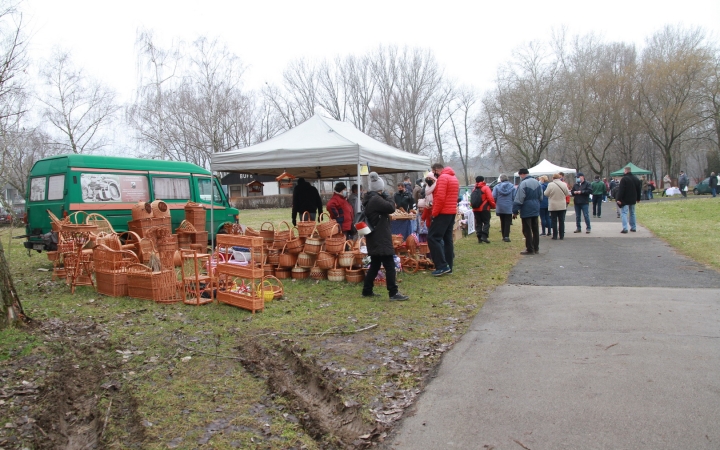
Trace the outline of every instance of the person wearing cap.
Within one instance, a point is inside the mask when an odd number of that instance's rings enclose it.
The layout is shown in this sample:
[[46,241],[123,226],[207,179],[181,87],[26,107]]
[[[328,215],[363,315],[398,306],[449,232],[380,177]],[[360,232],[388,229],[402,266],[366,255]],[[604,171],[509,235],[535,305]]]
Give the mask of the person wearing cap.
[[373,227],[373,231],[365,236],[367,253],[370,257],[370,266],[364,280],[362,295],[366,297],[375,297],[380,295],[373,292],[374,281],[382,265],[385,269],[387,290],[391,301],[404,301],[410,298],[400,293],[396,282],[395,251],[392,239],[390,214],[395,213],[395,204],[384,191],[385,184],[382,178],[375,172],[369,172],[369,190],[363,198],[363,208],[368,220]]
[[678,186],[680,190],[683,197],[687,197],[687,189],[689,184],[689,180],[687,175],[681,169],[678,179]]
[[512,217],[513,203],[517,192],[514,185],[508,180],[508,176],[505,174],[500,174],[499,178],[500,182],[493,189],[492,194],[496,204],[496,215],[499,217],[502,237],[503,242],[511,242],[509,237],[513,218]]
[[526,250],[520,253],[523,255],[531,255],[539,253],[539,223],[540,205],[544,196],[542,187],[536,179],[528,176],[529,172],[527,168],[521,168],[518,172],[521,179],[513,205],[513,219],[520,215],[522,225],[522,229],[525,240]]
[[489,238],[489,234],[491,215],[491,210],[496,208],[496,205],[490,189],[486,184],[483,176],[476,176],[475,180],[476,184],[475,189],[479,189],[482,193],[482,203],[477,208],[473,208],[473,212],[475,223],[475,227],[478,243],[485,243],[490,244]]
[[640,201],[642,193],[642,184],[640,180],[631,173],[631,167],[624,167],[624,175],[621,179],[617,192],[617,196],[616,200],[617,204],[621,209],[622,223],[622,234],[628,234],[628,215],[629,217],[630,232],[636,232],[636,224],[635,207],[636,203]]
[[576,229],[574,233],[582,233],[581,226],[582,214],[584,214],[586,229],[586,233],[591,233],[591,226],[589,214],[589,198],[592,193],[592,187],[585,179],[583,172],[578,172],[576,180],[571,190],[571,194],[573,195],[576,218]]
[[350,239],[352,235],[352,228],[354,216],[352,207],[346,198],[347,194],[347,186],[342,181],[335,184],[333,195],[326,205],[327,210],[331,218],[337,221],[340,231],[345,235],[346,239]]
[[322,214],[323,208],[322,200],[317,189],[301,177],[298,180],[293,192],[292,217],[292,224],[296,226],[296,219],[299,213],[301,220],[304,213],[308,212],[311,220],[316,220],[316,214],[318,215]]
[[592,194],[593,212],[593,217],[601,218],[602,203],[607,191],[605,182],[601,181],[599,176],[595,175],[593,184],[591,183]]

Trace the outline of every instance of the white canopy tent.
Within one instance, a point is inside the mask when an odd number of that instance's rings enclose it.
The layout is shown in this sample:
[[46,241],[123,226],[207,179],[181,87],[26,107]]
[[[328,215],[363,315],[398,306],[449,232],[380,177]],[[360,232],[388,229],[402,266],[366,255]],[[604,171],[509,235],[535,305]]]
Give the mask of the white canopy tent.
[[[539,164],[533,167],[528,169],[530,176],[552,175],[556,173],[562,172],[567,175],[576,173],[576,169],[567,168],[558,166],[552,163],[545,159],[543,159]],[[520,175],[516,172],[513,176],[517,177]]]
[[314,178],[336,178],[360,175],[360,166],[367,164],[370,170],[380,174],[427,171],[430,166],[429,158],[402,151],[382,143],[366,135],[349,123],[326,118],[316,114],[305,122],[269,140],[246,148],[220,153],[216,153],[211,156],[211,167],[212,171],[236,172],[252,174],[277,176],[285,171],[297,177]]

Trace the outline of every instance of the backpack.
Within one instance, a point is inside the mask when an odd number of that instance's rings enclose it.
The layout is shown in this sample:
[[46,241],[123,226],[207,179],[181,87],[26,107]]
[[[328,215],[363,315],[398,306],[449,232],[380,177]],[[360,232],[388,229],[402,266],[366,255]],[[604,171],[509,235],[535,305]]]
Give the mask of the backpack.
[[473,209],[478,208],[482,205],[483,201],[483,193],[481,189],[479,188],[475,188],[471,193],[470,200],[470,204]]

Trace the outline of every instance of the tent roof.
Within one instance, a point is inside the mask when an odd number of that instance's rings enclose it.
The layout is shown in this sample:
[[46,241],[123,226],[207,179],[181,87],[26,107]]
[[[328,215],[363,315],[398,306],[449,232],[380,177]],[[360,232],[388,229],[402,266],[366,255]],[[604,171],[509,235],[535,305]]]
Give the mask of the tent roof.
[[[567,168],[555,165],[544,158],[539,164],[529,169],[529,175],[534,176],[547,175],[551,175],[560,172],[567,174],[572,174],[576,173],[576,169]],[[520,176],[517,172],[513,176]]]
[[611,173],[610,172],[610,176],[620,176],[624,175],[624,168],[630,166],[632,175],[650,175],[653,173],[648,170],[642,169],[638,167],[632,163],[628,163],[618,170]]
[[399,150],[375,140],[355,128],[352,124],[322,117],[316,114],[305,122],[271,139],[246,148],[220,153],[216,153],[211,156],[211,170],[276,176],[286,171],[296,177],[317,178],[333,178],[357,175],[357,164],[369,164],[370,170],[381,174],[388,173],[413,172],[427,171],[430,166],[429,158]]

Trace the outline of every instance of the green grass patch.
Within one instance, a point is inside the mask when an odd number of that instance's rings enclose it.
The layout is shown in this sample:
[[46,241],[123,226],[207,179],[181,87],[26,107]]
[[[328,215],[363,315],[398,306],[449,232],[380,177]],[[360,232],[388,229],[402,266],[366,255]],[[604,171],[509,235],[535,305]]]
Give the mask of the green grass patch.
[[720,270],[720,223],[720,198],[703,198],[649,203],[642,202],[639,206],[637,212],[638,221],[652,231],[655,235],[664,240],[680,252],[697,261],[709,265],[715,269]]
[[[53,268],[44,254],[28,253],[17,240],[6,249],[17,288],[27,315],[36,320],[93,321],[110,337],[99,358],[108,362],[108,379],[120,381],[126,391],[132,392],[145,426],[144,448],[167,448],[170,441],[179,448],[194,448],[203,444],[218,448],[318,448],[318,444],[303,428],[290,401],[269,388],[263,380],[245,370],[238,360],[243,351],[237,349],[246,338],[269,346],[289,348],[315,366],[338,387],[343,400],[360,403],[363,421],[373,423],[375,410],[393,401],[389,393],[400,391],[410,393],[422,387],[427,374],[446,352],[464,333],[494,287],[504,283],[523,246],[518,227],[514,227],[513,243],[501,242],[497,217],[493,217],[490,239],[492,244],[479,245],[474,235],[457,241],[454,274],[434,279],[428,272],[399,275],[401,291],[412,298],[406,302],[388,302],[386,287],[376,287],[378,300],[361,297],[361,285],[307,280],[285,281],[285,298],[267,303],[265,312],[255,313],[218,303],[197,307],[180,304],[166,305],[129,298],[112,298],[99,295],[90,287],[78,287],[74,296],[63,281],[51,281],[51,273],[37,270]],[[0,332],[0,358],[15,358],[35,345],[33,334],[19,329]],[[282,220],[290,221],[290,209],[240,211],[241,222],[258,230],[267,220],[277,227]],[[109,419],[102,442],[108,447],[122,448],[126,432],[123,423]],[[368,331],[354,331],[373,325]]]

